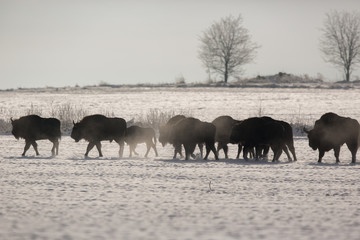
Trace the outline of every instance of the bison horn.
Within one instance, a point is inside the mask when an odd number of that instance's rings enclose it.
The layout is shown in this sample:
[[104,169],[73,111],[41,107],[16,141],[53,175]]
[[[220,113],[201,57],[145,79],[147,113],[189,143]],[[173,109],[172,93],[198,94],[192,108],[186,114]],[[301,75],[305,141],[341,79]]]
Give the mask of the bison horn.
[[14,122],[13,118],[11,117],[10,119],[12,123]]
[[73,121],[73,125],[75,125],[76,124],[74,120]]

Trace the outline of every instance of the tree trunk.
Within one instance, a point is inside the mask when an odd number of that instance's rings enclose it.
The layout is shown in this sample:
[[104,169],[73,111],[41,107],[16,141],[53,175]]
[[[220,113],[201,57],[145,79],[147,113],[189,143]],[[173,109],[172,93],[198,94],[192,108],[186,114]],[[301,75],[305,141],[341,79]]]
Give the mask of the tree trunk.
[[346,67],[345,72],[346,82],[350,82],[350,67],[348,67],[350,66]]
[[225,63],[225,67],[224,78],[224,83],[226,84],[228,80],[228,65],[229,64]]

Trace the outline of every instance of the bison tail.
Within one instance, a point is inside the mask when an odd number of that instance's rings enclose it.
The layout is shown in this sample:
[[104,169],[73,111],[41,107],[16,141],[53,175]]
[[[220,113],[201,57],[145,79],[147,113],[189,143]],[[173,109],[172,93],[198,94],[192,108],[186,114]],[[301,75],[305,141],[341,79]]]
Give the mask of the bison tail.
[[358,142],[358,149],[360,146],[360,128],[358,134],[358,139],[357,144]]

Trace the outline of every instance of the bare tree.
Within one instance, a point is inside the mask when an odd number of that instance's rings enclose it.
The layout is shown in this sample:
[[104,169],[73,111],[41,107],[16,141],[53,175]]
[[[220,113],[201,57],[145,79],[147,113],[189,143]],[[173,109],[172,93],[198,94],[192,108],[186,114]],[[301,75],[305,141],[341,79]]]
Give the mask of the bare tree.
[[326,16],[322,30],[323,34],[320,40],[320,49],[323,54],[325,61],[333,64],[344,71],[346,81],[350,81],[350,76],[352,72],[360,62],[360,16],[358,12],[343,12],[333,11],[326,14]]
[[223,18],[218,22],[213,23],[202,35],[200,38],[201,43],[199,53],[199,57],[205,66],[209,75],[211,70],[217,74],[221,74],[224,78],[224,82],[227,83],[229,76],[235,73],[239,73],[241,70],[241,66],[252,61],[255,58],[256,50],[259,46],[251,41],[251,38],[247,30],[242,25],[243,20],[240,15],[236,18],[230,15],[230,16]]

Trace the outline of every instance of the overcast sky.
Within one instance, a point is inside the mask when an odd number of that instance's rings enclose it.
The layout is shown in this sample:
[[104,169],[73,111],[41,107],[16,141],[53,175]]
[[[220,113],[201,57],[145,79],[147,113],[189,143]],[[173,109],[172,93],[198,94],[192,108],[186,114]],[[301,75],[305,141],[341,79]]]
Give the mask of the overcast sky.
[[[0,0],[0,89],[24,87],[31,87],[89,85],[105,82],[113,84],[146,83],[174,83],[176,78],[183,76],[187,82],[205,82],[207,75],[198,57],[199,37],[203,31],[220,18],[230,15],[236,16],[242,14],[244,27],[248,29],[254,42],[260,45],[255,62],[244,66],[245,71],[243,77],[252,77],[283,72],[295,74],[307,74],[314,77],[320,72],[328,82],[342,79],[342,73],[322,59],[319,49],[319,39],[326,12],[333,10],[360,10],[360,0],[305,0],[301,1],[285,0],[197,0],[168,1],[104,0]],[[360,76],[359,69],[352,76]]]

